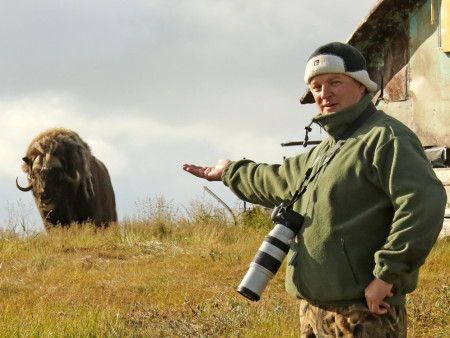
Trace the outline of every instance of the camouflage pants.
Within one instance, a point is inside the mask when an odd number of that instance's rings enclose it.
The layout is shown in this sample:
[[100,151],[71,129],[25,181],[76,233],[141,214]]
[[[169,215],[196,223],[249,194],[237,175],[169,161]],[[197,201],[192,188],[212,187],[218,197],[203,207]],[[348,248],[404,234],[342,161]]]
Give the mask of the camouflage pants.
[[407,316],[405,306],[391,306],[386,315],[376,315],[370,312],[365,305],[339,306],[314,306],[303,300],[300,304],[301,337],[305,337],[309,338],[316,337],[357,337],[364,338],[368,337],[372,338],[385,337],[406,337],[407,327]]

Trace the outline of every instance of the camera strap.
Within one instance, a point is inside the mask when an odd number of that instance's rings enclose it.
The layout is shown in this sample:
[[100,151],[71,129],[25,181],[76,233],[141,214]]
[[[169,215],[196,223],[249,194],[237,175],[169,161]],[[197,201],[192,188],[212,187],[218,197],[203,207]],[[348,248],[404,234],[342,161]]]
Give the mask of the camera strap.
[[304,180],[294,194],[286,209],[290,209],[297,200],[304,194],[307,189],[308,184],[315,178],[318,174],[334,157],[337,153],[339,149],[353,133],[363,125],[368,119],[371,115],[377,111],[375,106],[371,102],[363,112],[347,129],[342,136],[338,139],[336,143],[330,151],[330,153],[326,156],[321,165],[314,174],[311,176],[312,171],[317,164],[319,160],[322,156],[323,152],[318,155],[314,161],[311,167],[306,171]]

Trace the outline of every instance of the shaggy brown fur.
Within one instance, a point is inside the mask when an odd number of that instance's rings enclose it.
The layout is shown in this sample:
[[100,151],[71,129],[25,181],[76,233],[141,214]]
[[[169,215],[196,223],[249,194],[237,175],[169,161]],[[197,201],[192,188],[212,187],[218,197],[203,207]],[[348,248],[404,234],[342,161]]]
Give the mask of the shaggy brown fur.
[[81,139],[77,133],[65,128],[59,127],[45,130],[33,139],[27,149],[22,168],[24,172],[28,174],[28,180],[46,228],[59,224],[68,225],[73,222],[93,221],[98,226],[116,221],[115,198],[109,174],[104,164],[92,155],[89,145]]

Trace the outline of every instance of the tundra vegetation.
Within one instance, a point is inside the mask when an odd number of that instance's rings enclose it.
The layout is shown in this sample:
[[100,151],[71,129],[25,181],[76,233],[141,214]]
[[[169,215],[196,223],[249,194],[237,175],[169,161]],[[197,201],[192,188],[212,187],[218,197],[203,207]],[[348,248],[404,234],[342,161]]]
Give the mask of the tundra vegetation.
[[[205,200],[196,200],[185,210],[177,209],[171,201],[157,197],[137,201],[134,215],[123,219],[120,224],[101,230],[90,224],[74,225],[69,228],[54,228],[47,232],[30,230],[26,220],[16,214],[21,211],[11,207],[10,219],[0,232],[0,337],[39,337],[43,336],[94,337],[297,337],[299,330],[299,303],[284,291],[284,264],[257,303],[250,302],[235,291],[247,270],[248,266],[264,237],[272,227],[268,214],[258,207],[247,213],[240,212],[237,226],[222,208]],[[408,297],[409,337],[450,337],[450,238],[439,239],[422,270],[418,289]]]

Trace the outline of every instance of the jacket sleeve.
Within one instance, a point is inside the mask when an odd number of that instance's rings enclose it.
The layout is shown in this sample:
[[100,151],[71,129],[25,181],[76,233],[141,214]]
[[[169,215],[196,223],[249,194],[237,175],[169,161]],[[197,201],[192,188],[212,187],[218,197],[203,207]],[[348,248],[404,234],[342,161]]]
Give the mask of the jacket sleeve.
[[303,154],[296,157],[286,159],[283,164],[274,164],[256,163],[250,160],[241,160],[233,162],[227,165],[222,175],[222,180],[224,184],[230,188],[233,193],[243,200],[251,203],[260,205],[271,208],[279,204],[284,201],[289,201],[297,188],[297,184],[299,184],[299,179],[304,176],[304,172],[300,169],[306,166],[305,162],[308,156],[307,154]]
[[382,188],[390,198],[393,207],[394,213],[389,234],[383,247],[375,253],[375,262],[374,275],[378,278],[387,282],[395,284],[398,280],[418,270],[424,263],[438,236],[442,227],[446,201],[447,197],[442,183],[438,180],[430,164],[426,158],[419,140],[411,135],[405,135],[397,137],[394,136],[376,150],[373,167],[377,172]]

